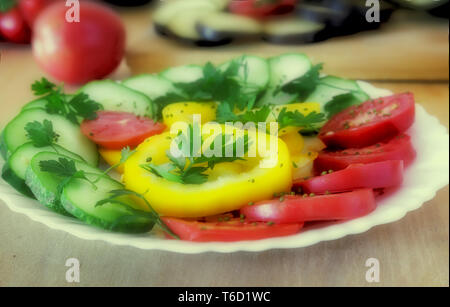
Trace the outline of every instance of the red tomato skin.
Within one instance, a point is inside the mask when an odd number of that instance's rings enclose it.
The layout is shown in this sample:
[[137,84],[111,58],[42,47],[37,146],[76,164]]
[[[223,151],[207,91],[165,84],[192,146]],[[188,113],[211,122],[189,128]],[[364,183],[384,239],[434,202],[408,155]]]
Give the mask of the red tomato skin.
[[[352,106],[333,116],[322,128],[319,133],[319,137],[328,147],[353,148],[360,148],[372,145],[380,141],[390,138],[407,130],[413,124],[415,116],[415,105],[413,93],[403,93],[368,101],[358,106]],[[358,118],[370,120],[368,123],[361,123],[361,126],[351,126],[352,121],[358,120]],[[375,115],[374,109],[379,110],[385,109],[386,111],[380,112],[379,115]],[[395,107],[397,104],[397,108],[390,110],[390,106]],[[350,123],[350,128],[346,127],[346,123]]]
[[19,0],[18,5],[19,9],[24,19],[31,28],[33,27],[34,22],[39,14],[48,6],[56,1],[57,0]]
[[147,138],[153,135],[158,134],[164,131],[166,127],[164,124],[156,122],[148,118],[142,117],[138,117],[131,113],[110,111],[97,111],[98,118],[94,120],[87,120],[83,121],[80,128],[83,134],[100,146],[109,149],[121,149],[127,146],[133,148],[140,144]]
[[356,191],[336,194],[312,196],[304,197],[300,195],[290,196],[292,195],[285,196],[282,202],[279,198],[275,199],[259,202],[251,206],[247,205],[241,208],[240,212],[245,215],[247,221],[271,221],[277,223],[290,223],[314,221],[345,220],[360,217],[368,214],[376,209],[376,205],[374,195],[372,189],[361,189]]
[[304,193],[324,193],[328,192],[332,193],[350,191],[362,188],[372,188],[372,189],[393,187],[401,185],[403,181],[403,160],[396,160],[394,161],[386,161],[367,164],[353,164],[342,170],[328,174],[317,176],[307,180],[297,180],[292,184],[296,187],[301,187]]
[[30,42],[31,34],[30,30],[28,26],[21,15],[17,7],[15,7],[5,13],[0,12],[0,35],[8,41],[15,43],[21,44],[25,44]]
[[101,5],[89,2],[83,2],[80,6],[80,22],[67,22],[65,16],[68,9],[64,4],[58,2],[45,9],[37,18],[34,25],[34,33],[32,43],[34,57],[44,70],[58,80],[71,84],[81,84],[96,79],[100,79],[108,75],[119,65],[124,54],[125,44],[125,32],[124,27],[118,15],[110,9]]
[[269,225],[266,223],[257,223],[255,225],[244,222],[243,224],[239,219],[235,219],[229,222],[222,222],[218,223],[214,222],[202,222],[178,219],[179,218],[165,217],[161,217],[163,221],[171,231],[178,235],[181,240],[200,242],[229,242],[253,240],[292,235],[298,233],[303,226],[303,223],[299,223],[278,225]]
[[255,18],[263,18],[267,17],[271,15],[280,14],[284,14],[289,12],[293,10],[296,2],[295,0],[279,0],[278,3],[270,4],[266,4],[258,6],[255,0],[234,0],[230,2],[228,9],[234,14],[243,15]]
[[403,134],[385,142],[381,142],[368,147],[355,149],[348,149],[337,151],[330,151],[326,150],[319,153],[318,157],[314,161],[314,169],[317,175],[322,172],[331,170],[335,171],[344,169],[353,164],[363,164],[386,161],[393,160],[403,160],[405,167],[409,166],[414,160],[416,156],[416,152],[414,149],[409,136],[405,134]]

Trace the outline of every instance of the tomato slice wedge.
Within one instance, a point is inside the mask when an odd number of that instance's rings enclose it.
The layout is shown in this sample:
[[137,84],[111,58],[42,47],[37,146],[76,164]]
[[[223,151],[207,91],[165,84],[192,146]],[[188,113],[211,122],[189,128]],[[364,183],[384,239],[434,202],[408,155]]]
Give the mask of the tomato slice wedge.
[[333,193],[338,192],[351,191],[360,188],[373,188],[371,189],[393,187],[401,185],[403,178],[403,160],[396,160],[394,161],[386,161],[367,164],[353,164],[342,170],[317,176],[307,180],[296,180],[293,185],[296,187],[301,187],[303,192],[308,193],[324,193],[329,192]]
[[138,117],[132,113],[108,111],[98,111],[98,117],[94,120],[86,120],[82,122],[81,127],[82,133],[98,145],[108,149],[121,149],[126,146],[135,147],[145,140],[147,138],[153,135],[162,133],[166,128],[164,124],[156,122],[146,117]]
[[169,217],[162,217],[163,222],[168,226],[171,231],[178,235],[180,239],[184,240],[200,242],[210,242],[214,241],[221,242],[228,242],[250,240],[258,240],[273,237],[286,236],[296,234],[303,227],[303,223],[285,224],[276,224],[261,222],[257,222],[253,223],[243,222],[239,219],[235,218],[227,222],[206,222],[192,221]]
[[352,192],[304,197],[299,195],[291,196],[286,196],[282,199],[275,199],[259,202],[253,205],[247,205],[239,211],[243,214],[248,221],[271,221],[277,223],[291,223],[312,221],[343,220],[355,218],[363,216],[375,210],[376,206],[374,195],[372,189],[360,189]]
[[415,106],[413,94],[409,93],[404,93],[376,99],[368,101],[358,106],[352,106],[337,114],[330,119],[320,130],[319,137],[324,143],[331,147],[352,148],[359,148],[369,146],[404,132],[413,124],[415,115]]
[[405,167],[411,164],[411,162],[415,159],[416,153],[414,149],[409,136],[405,134],[397,136],[390,140],[385,142],[381,142],[374,145],[363,148],[353,149],[348,149],[336,151],[331,151],[325,150],[320,153],[314,162],[314,167],[317,174],[319,174],[324,171],[332,170],[335,171],[347,168],[350,164],[365,164],[384,161],[395,160],[403,160]]

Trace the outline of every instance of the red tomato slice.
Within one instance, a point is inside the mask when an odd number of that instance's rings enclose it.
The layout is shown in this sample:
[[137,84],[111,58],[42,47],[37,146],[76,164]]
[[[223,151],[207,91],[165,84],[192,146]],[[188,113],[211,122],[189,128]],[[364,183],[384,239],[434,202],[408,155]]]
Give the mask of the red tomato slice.
[[0,36],[4,37],[8,41],[15,43],[29,43],[31,38],[31,33],[29,28],[22,16],[17,8],[14,8],[5,13],[0,12]]
[[276,15],[288,13],[294,9],[296,1],[294,0],[279,0],[272,3],[264,3],[264,0],[232,0],[229,5],[229,11],[235,14],[243,15],[256,18],[260,18],[265,17],[271,15]]
[[81,125],[81,130],[84,135],[100,146],[110,149],[121,149],[126,146],[135,147],[152,135],[159,134],[165,130],[165,125],[144,117],[138,117],[132,113],[107,111],[98,111],[98,117],[94,120],[85,120]]
[[319,137],[324,143],[331,147],[354,148],[359,148],[372,145],[378,142],[392,137],[407,130],[413,124],[415,115],[415,107],[414,98],[411,93],[404,93],[368,101],[358,106],[352,106],[337,114],[330,119],[320,130]]
[[228,242],[250,240],[256,240],[274,237],[286,236],[296,234],[303,227],[303,223],[288,224],[254,223],[241,222],[239,219],[234,219],[228,222],[205,222],[191,221],[168,217],[162,217],[163,222],[177,235],[183,240],[202,242],[209,242],[213,241],[222,242]]
[[414,160],[416,153],[413,147],[409,136],[405,134],[396,137],[386,142],[381,142],[368,147],[357,149],[349,149],[337,151],[322,151],[314,162],[315,171],[319,174],[324,171],[333,170],[335,171],[347,168],[349,165],[362,163],[363,164],[393,160],[403,160],[405,168]]
[[303,192],[308,193],[312,193],[341,192],[354,190],[360,188],[373,188],[371,189],[399,186],[403,180],[403,161],[399,160],[391,161],[378,162],[367,164],[354,164],[347,167],[346,169],[331,173],[322,175],[306,180],[299,180],[294,182],[294,186],[301,187]]
[[313,196],[304,197],[299,195],[293,196],[285,196],[283,200],[275,199],[259,202],[251,206],[247,205],[240,210],[241,214],[245,215],[246,220],[251,221],[271,221],[277,223],[291,223],[313,221],[342,220],[356,218],[367,214],[375,210],[376,206],[373,190],[369,189],[362,189],[351,192],[336,194]]

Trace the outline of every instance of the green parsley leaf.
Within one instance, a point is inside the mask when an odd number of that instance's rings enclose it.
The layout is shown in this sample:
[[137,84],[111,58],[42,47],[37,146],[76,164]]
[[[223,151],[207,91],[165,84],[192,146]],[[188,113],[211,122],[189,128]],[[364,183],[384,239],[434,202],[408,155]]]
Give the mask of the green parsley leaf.
[[210,168],[208,167],[190,167],[185,171],[181,173],[182,182],[186,184],[201,184],[205,183],[208,179],[208,175],[204,173]]
[[55,133],[53,129],[53,125],[51,121],[45,119],[42,123],[36,121],[30,122],[25,125],[26,134],[35,147],[41,147],[50,146],[57,142],[59,135]]
[[39,164],[41,171],[51,173],[57,176],[64,177],[70,177],[76,174],[77,172],[76,166],[75,165],[75,161],[64,158],[58,158],[58,160],[52,160],[40,161]]
[[11,9],[17,5],[15,4],[17,4],[15,0],[1,0],[0,3],[0,12],[7,12]]
[[176,169],[177,167],[172,164],[168,163],[159,165],[155,165],[154,163],[146,163],[148,164],[144,164],[140,165],[142,168],[152,173],[169,181],[181,183],[184,183],[179,173],[173,173],[172,171]]
[[126,162],[136,151],[136,149],[131,150],[129,146],[125,146],[127,147],[122,148],[121,153],[121,157],[119,163],[120,164],[122,164]]
[[35,81],[32,85],[31,87],[34,94],[34,95],[39,96],[52,93],[57,90],[57,86],[46,79],[47,78],[42,77],[41,80]]
[[81,117],[88,120],[92,120],[97,118],[97,113],[102,107],[100,104],[90,99],[88,95],[84,93],[80,93],[72,97],[68,102],[68,104],[77,116]]
[[361,104],[361,101],[357,99],[353,93],[345,93],[333,97],[331,101],[327,102],[324,107],[325,112],[327,112],[328,117],[330,117],[353,105],[357,105]]
[[325,114],[321,113],[318,113],[314,111],[305,116],[297,110],[293,111],[295,112],[290,111],[283,107],[278,116],[279,130],[290,126],[297,127],[301,127],[307,130],[317,130],[319,124],[323,123],[326,119]]
[[300,77],[295,79],[280,87],[274,93],[281,91],[291,94],[298,94],[298,100],[302,101],[308,97],[316,88],[319,83],[320,71],[324,64],[317,64],[312,67],[307,73]]
[[233,122],[241,122],[244,124],[250,122],[252,122],[256,124],[260,122],[265,122],[267,119],[271,111],[270,107],[266,105],[259,109],[252,110],[248,110],[241,114],[236,114],[231,111],[229,104],[225,103],[221,103],[218,107],[216,113],[216,121],[220,123]]
[[239,116],[232,112],[231,107],[228,103],[220,103],[217,108],[216,113],[216,121],[220,123],[231,122],[235,122],[239,121]]
[[86,173],[82,170],[77,170],[76,166],[74,161],[66,158],[58,158],[58,160],[48,160],[40,161],[39,164],[40,170],[43,172],[47,172],[59,177],[63,178],[58,185],[57,191],[60,195],[63,189],[67,184],[70,180],[74,178],[81,179],[88,181],[96,190],[97,188],[95,183],[87,178]]

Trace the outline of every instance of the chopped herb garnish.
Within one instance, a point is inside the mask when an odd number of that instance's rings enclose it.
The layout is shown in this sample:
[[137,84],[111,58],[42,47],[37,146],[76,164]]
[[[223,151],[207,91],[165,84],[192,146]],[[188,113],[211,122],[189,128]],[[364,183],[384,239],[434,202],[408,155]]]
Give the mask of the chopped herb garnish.
[[31,87],[35,95],[46,100],[45,110],[50,114],[58,114],[65,117],[75,124],[79,124],[79,118],[91,120],[97,118],[97,113],[102,107],[100,104],[90,99],[88,95],[84,93],[79,93],[70,97],[63,92],[63,86],[58,86],[52,83],[45,78],[41,78],[41,80],[34,82]]
[[325,114],[321,113],[318,113],[314,111],[306,115],[302,114],[297,110],[293,111],[287,111],[287,108],[282,108],[278,116],[277,121],[279,124],[279,130],[283,129],[287,127],[300,127],[304,128],[308,130],[318,130],[320,124],[322,124],[325,120]]
[[[237,139],[232,143],[228,142],[232,135],[219,134],[211,144],[209,149],[213,149],[216,143],[221,144],[221,156],[215,156],[207,157],[203,152],[195,153],[190,148],[190,153],[186,155],[182,153],[180,157],[173,156],[169,150],[165,154],[169,158],[170,162],[165,164],[157,165],[153,163],[141,164],[142,168],[158,176],[170,181],[186,184],[200,184],[205,183],[208,179],[208,175],[206,171],[213,169],[216,164],[227,162],[232,162],[238,160],[245,160],[237,155],[237,144],[242,142],[244,150],[244,154],[248,151],[249,145],[248,135],[244,135],[243,140]],[[178,135],[179,144],[193,144],[194,140],[194,130],[191,124],[188,133]],[[227,158],[226,151],[227,146],[232,146],[233,155]],[[203,145],[203,138],[201,141]]]

